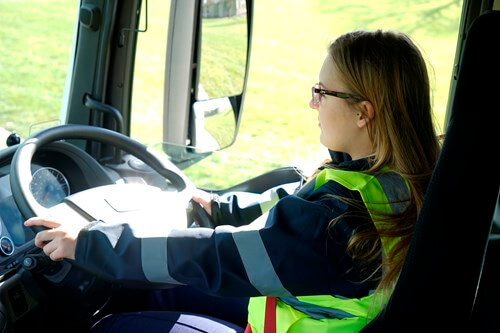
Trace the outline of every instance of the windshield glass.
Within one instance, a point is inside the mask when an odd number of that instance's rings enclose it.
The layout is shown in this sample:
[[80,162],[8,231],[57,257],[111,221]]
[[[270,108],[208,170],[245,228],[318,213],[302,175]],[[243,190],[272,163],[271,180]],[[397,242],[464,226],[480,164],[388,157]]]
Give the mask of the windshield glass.
[[[352,2],[326,0],[316,1],[281,1],[255,1],[250,69],[241,123],[236,141],[231,147],[206,156],[201,160],[192,154],[193,161],[184,163],[184,172],[199,186],[215,189],[226,188],[270,170],[285,165],[297,166],[309,175],[328,156],[325,148],[320,145],[317,113],[308,106],[311,95],[311,86],[318,81],[318,72],[324,59],[329,42],[343,33],[357,29],[380,29],[401,31],[410,35],[421,49],[428,65],[433,99],[433,109],[437,133],[442,133],[454,63],[462,4],[462,0],[416,0],[412,1],[386,0],[381,1],[363,0]],[[138,36],[137,52],[135,64],[132,110],[131,136],[139,141],[174,153],[177,147],[162,143],[164,99],[165,60],[168,23],[164,18],[169,16],[170,1],[150,2],[148,31]],[[216,58],[211,63],[226,61],[229,51],[217,52],[227,46],[229,38],[220,38],[218,27],[223,27],[222,33],[228,30],[228,18],[208,19],[203,36],[202,56]],[[226,77],[219,73],[203,83],[204,90],[220,97],[216,90]],[[244,24],[230,24],[231,29],[238,29],[242,34],[246,31]],[[217,73],[219,67],[213,66],[208,72]],[[187,160],[190,156],[181,156]]]
[[[408,33],[419,45],[429,65],[436,127],[442,133],[457,41],[462,0],[377,1],[360,0],[348,5],[342,1],[280,1],[255,1],[250,69],[241,122],[236,142],[229,148],[215,154],[200,154],[199,147],[190,151],[195,154],[187,156],[183,171],[199,186],[210,188],[226,188],[283,165],[297,166],[308,174],[327,156],[318,139],[317,113],[308,107],[312,86],[318,79],[318,74],[329,42],[341,34],[356,29],[393,29]],[[71,47],[80,0],[0,0],[0,147],[5,147],[5,139],[13,130],[23,138],[42,129],[59,124],[64,97],[66,75],[71,67]],[[165,152],[176,151],[163,142],[164,83],[170,1],[149,1],[148,32],[138,34],[134,73],[130,137]],[[212,59],[208,63],[216,64],[230,53],[213,50],[224,50],[229,39],[220,37],[219,32],[228,30],[245,33],[245,22],[237,18],[230,22],[225,18],[206,20],[202,59]],[[220,117],[206,118],[207,127],[219,136],[230,137],[219,129],[222,123],[235,127],[231,112],[220,112]],[[223,81],[224,75],[218,74],[212,77],[203,74],[203,90],[209,94],[220,96],[211,90]],[[141,14],[141,28],[145,26],[143,10]],[[204,73],[215,73],[209,68],[203,68]],[[226,145],[231,140],[219,140]]]
[[6,138],[13,130],[23,138],[44,128],[53,126],[59,123],[60,112],[69,60],[77,10],[80,1],[58,0],[1,0],[0,5],[0,147],[5,147]]

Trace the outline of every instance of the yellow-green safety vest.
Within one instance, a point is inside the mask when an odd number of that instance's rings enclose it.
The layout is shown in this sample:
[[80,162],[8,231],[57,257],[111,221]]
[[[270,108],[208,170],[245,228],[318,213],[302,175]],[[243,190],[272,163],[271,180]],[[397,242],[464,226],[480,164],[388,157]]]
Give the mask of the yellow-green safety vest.
[[[356,332],[360,330],[379,313],[386,301],[381,297],[376,297],[372,294],[361,298],[345,298],[328,295],[304,296],[298,296],[291,300],[278,298],[276,304],[276,332],[313,332],[317,333],[328,332],[342,333],[347,332]],[[401,212],[406,208],[409,196],[409,186],[402,176],[384,167],[380,172],[374,174],[363,172],[334,169],[324,169],[316,177],[314,189],[318,188],[329,181],[335,181],[350,190],[358,191],[377,229],[380,222],[374,212],[385,214],[396,212]],[[250,298],[248,321],[253,333],[264,333],[266,296]],[[385,254],[389,253],[397,239],[386,240],[382,237],[381,241]],[[325,316],[308,314],[306,308],[312,309],[312,313],[329,313]]]

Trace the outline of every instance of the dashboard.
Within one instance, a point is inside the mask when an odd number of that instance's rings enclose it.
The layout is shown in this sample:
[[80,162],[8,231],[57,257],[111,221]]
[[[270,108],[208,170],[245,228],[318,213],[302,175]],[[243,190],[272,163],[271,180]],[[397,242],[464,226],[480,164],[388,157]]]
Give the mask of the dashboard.
[[[94,187],[113,183],[120,178],[117,174],[103,167],[88,154],[72,145],[62,142],[57,142],[46,146],[35,154],[31,167],[33,178],[29,189],[35,198],[42,206],[49,208],[60,203],[69,195]],[[10,184],[10,163],[15,150],[11,148],[0,151],[0,276],[17,267],[22,259],[26,254],[36,250],[33,241],[35,234],[30,228],[24,227],[23,223],[25,219],[18,208],[12,194]]]

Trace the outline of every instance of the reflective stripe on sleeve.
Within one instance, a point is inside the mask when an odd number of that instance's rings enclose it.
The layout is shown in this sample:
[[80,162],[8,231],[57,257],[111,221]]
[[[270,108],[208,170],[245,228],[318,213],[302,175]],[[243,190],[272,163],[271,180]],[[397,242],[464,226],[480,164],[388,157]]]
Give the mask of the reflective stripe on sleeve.
[[258,230],[250,230],[242,232],[234,232],[232,235],[239,253],[241,259],[250,282],[262,295],[269,295],[282,297],[291,296],[291,293],[285,289],[273,267],[271,260],[268,255]]
[[182,284],[170,276],[168,269],[167,242],[169,238],[163,237],[157,238],[141,238],[141,260],[143,272],[149,282],[176,284]]

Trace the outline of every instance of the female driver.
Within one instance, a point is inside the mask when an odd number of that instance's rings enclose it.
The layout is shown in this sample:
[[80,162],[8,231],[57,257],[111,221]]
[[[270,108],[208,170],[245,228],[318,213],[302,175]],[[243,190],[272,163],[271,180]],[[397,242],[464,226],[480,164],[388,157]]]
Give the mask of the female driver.
[[[294,195],[283,195],[269,212],[256,219],[256,210],[249,207],[239,209],[235,198],[229,203],[212,202],[195,197],[210,213],[218,226],[214,229],[198,228],[171,231],[168,237],[142,238],[135,236],[131,225],[106,225],[101,222],[78,228],[71,224],[34,218],[27,221],[26,226],[45,226],[53,229],[38,233],[35,242],[53,260],[68,258],[104,277],[138,282],[186,285],[212,295],[250,298],[247,331],[258,332],[350,332],[359,330],[376,315],[391,291],[401,269],[429,179],[439,153],[439,147],[433,127],[428,76],[424,61],[418,49],[405,34],[380,31],[355,31],[341,36],[331,44],[319,74],[319,82],[313,86],[310,107],[317,110],[321,133],[320,140],[331,152],[332,160],[322,166],[313,179]],[[208,322],[217,323],[229,330],[236,329],[218,318],[192,315],[183,317],[180,313],[170,311],[112,315],[101,320],[94,329],[126,331],[149,330],[172,332],[184,325],[197,328],[192,331],[210,331]]]

